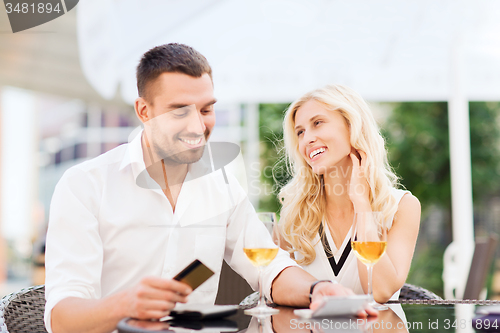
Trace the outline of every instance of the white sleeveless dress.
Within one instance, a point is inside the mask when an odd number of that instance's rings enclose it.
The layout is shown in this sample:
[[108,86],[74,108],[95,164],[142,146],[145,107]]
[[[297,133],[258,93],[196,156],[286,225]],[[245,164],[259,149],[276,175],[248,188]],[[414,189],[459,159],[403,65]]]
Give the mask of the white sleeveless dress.
[[[300,266],[319,280],[330,280],[335,281],[342,285],[351,289],[357,294],[364,294],[359,277],[357,261],[357,258],[351,249],[343,265],[340,265],[342,256],[351,236],[351,230],[348,232],[339,250],[335,245],[328,227],[324,226],[325,233],[330,247],[334,255],[335,263],[337,263],[338,274],[335,275],[325,252],[321,241],[319,235],[316,236],[313,242],[316,253],[316,257],[312,264]],[[392,193],[398,204],[405,194],[411,192],[392,188]],[[398,300],[400,289],[391,298],[391,300]],[[295,258],[300,259],[304,257],[299,252],[295,252]],[[393,216],[388,229],[392,228]]]

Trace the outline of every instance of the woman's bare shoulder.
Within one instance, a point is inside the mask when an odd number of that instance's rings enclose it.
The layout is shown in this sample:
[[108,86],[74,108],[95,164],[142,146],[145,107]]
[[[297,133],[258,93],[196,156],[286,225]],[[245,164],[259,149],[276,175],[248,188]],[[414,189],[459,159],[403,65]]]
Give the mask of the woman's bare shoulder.
[[406,193],[401,199],[398,206],[398,214],[399,212],[408,211],[412,211],[416,212],[417,210],[420,214],[421,208],[421,206],[419,201],[417,197],[410,193]]
[[403,221],[406,226],[413,224],[413,225],[418,226],[420,223],[421,210],[421,206],[419,200],[415,196],[410,193],[406,193],[402,198],[399,203],[397,213],[396,211],[394,222],[397,223],[397,221]]

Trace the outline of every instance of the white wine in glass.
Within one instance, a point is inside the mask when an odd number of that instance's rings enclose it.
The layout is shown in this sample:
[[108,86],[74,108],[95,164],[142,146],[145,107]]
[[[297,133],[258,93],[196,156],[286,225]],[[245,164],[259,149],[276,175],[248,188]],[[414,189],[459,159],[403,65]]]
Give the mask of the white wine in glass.
[[253,248],[249,249],[245,248],[244,252],[248,258],[254,266],[259,267],[267,266],[276,256],[278,252],[278,248]]
[[370,298],[370,305],[377,310],[384,310],[388,308],[383,305],[376,303],[373,297],[372,283],[373,267],[381,258],[385,253],[387,245],[387,229],[381,212],[360,212],[355,214],[353,224],[351,240],[352,249],[359,260],[367,267],[368,273],[368,294]]
[[383,241],[379,242],[375,241],[362,242],[358,241],[352,241],[352,247],[359,260],[366,265],[373,265],[377,263],[385,252],[387,244],[387,242]]
[[274,260],[279,250],[279,234],[277,228],[276,213],[257,213],[258,217],[260,221],[250,221],[246,223],[244,234],[244,252],[252,264],[259,268],[259,290],[260,296],[258,304],[256,307],[246,310],[245,313],[254,316],[266,316],[278,313],[279,310],[267,306],[262,288],[262,270]]

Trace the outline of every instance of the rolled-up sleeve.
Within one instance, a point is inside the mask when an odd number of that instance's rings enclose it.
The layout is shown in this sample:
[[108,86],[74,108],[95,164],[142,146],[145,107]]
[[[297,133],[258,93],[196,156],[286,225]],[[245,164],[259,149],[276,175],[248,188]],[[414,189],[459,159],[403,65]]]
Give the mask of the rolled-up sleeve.
[[[258,269],[254,267],[246,256],[243,251],[244,241],[244,228],[247,223],[255,224],[255,229],[262,228],[262,232],[258,235],[271,239],[270,235],[260,222],[253,206],[250,202],[247,195],[238,183],[236,179],[228,174],[230,195],[232,195],[235,204],[229,217],[226,238],[226,249],[224,258],[231,267],[234,270],[247,281],[254,291],[258,289]],[[291,259],[288,253],[281,248],[276,257],[263,271],[263,291],[268,300],[272,300],[271,295],[271,288],[274,280],[285,268],[293,266],[298,266],[295,261]]]
[[100,197],[101,192],[93,180],[91,173],[83,171],[78,167],[73,167],[67,171],[56,186],[51,203],[46,243],[46,280],[45,291],[46,303],[44,319],[47,330],[51,333],[51,311],[58,302],[68,297],[77,297],[87,299],[96,299],[101,297],[101,277],[103,258],[103,248],[101,239],[99,235],[98,216]]

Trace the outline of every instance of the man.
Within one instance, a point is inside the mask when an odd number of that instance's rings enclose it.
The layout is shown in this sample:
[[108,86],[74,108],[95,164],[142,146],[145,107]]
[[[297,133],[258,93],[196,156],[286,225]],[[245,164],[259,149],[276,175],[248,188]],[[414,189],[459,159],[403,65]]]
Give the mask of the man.
[[[242,230],[245,223],[257,223],[255,213],[245,194],[234,178],[220,171],[206,172],[209,166],[199,161],[215,123],[213,86],[210,66],[203,56],[187,45],[169,44],[150,49],[142,58],[137,70],[139,97],[135,103],[136,114],[144,125],[144,131],[129,143],[70,169],[63,175],[54,192],[50,214],[46,254],[46,306],[45,321],[48,332],[112,332],[121,318],[157,319],[167,315],[177,302],[207,303],[214,304],[222,262],[223,258],[256,289],[258,285],[257,271],[243,255]],[[264,272],[263,283],[265,294],[275,302],[284,305],[309,306],[311,289],[315,300],[325,294],[346,294],[351,292],[338,285],[326,282],[316,283],[316,279],[298,267],[282,250]],[[193,292],[188,286],[171,278],[197,257],[217,274]]]

